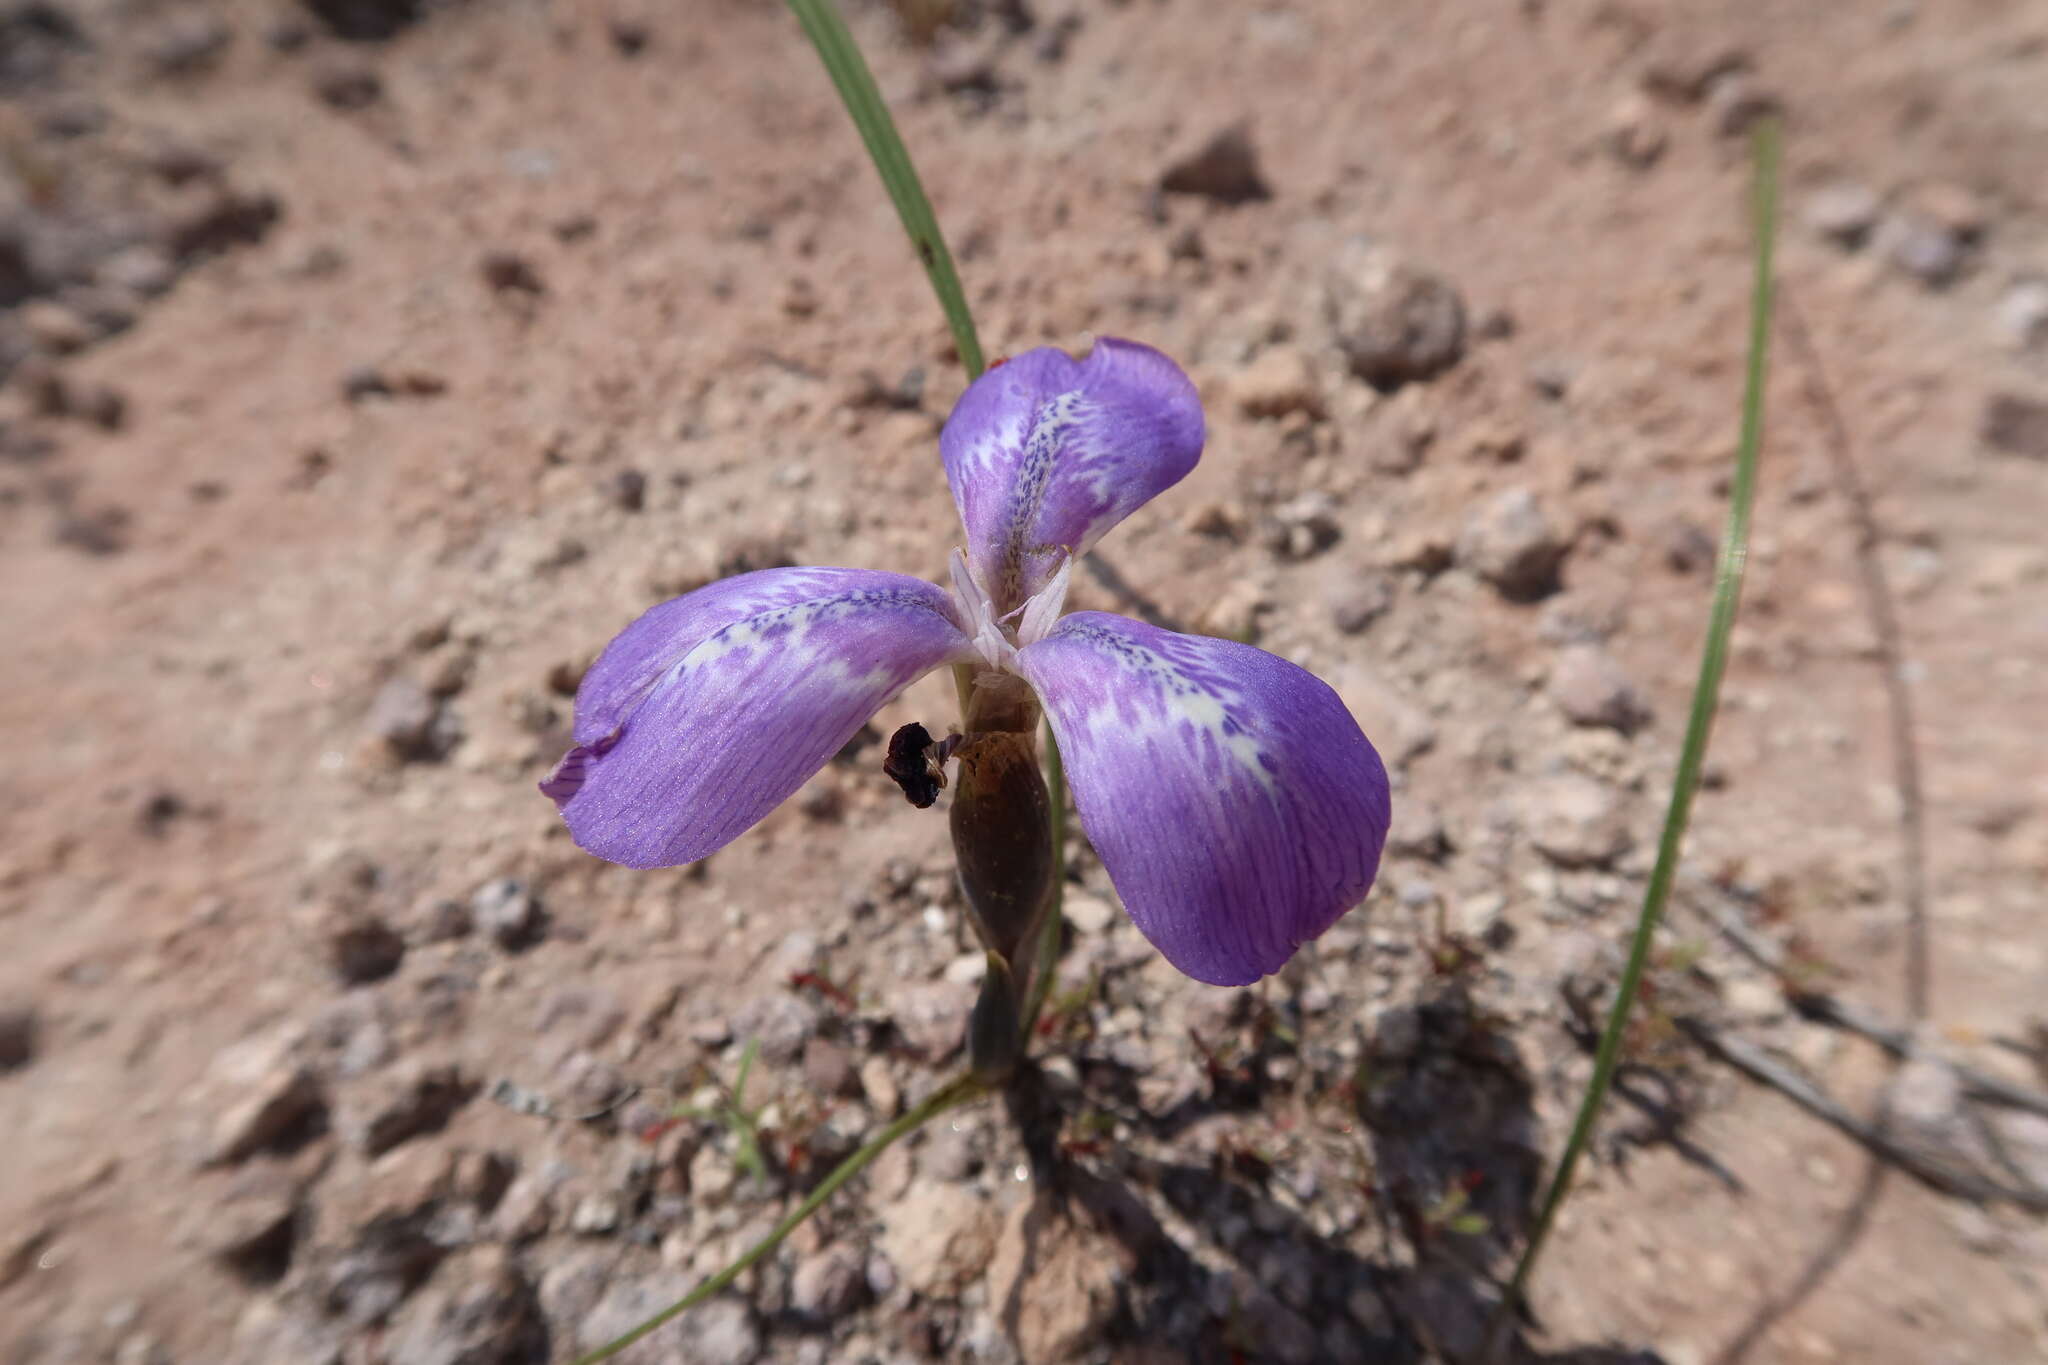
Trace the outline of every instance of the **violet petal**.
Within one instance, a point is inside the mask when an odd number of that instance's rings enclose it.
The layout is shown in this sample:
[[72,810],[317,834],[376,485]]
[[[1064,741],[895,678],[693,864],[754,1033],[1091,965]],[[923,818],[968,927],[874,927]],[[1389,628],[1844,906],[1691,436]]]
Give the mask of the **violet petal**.
[[947,478],[967,533],[970,564],[1002,616],[1043,587],[1066,557],[1083,553],[1131,512],[1190,473],[1199,458],[1206,432],[1198,396],[1187,376],[1165,355],[1136,343],[1103,337],[1081,362],[1054,348],[1037,348],[991,369],[966,389],[940,435]]
[[1108,613],[1086,612],[1066,616],[1040,641],[1018,651],[1018,668],[1041,698],[1063,753],[1080,820],[1139,930],[1180,970],[1199,981],[1228,986],[1248,984],[1280,968],[1301,944],[1318,936],[1364,897],[1374,880],[1390,819],[1390,792],[1382,761],[1336,694],[1312,674],[1267,652],[1227,640],[1176,634]]
[[897,573],[796,567],[738,575],[652,608],[616,637],[587,675],[578,693],[574,734],[578,742],[541,788],[556,799],[579,847],[632,867],[674,866],[705,857],[759,821],[826,763],[879,707],[928,670],[972,652],[941,588]]

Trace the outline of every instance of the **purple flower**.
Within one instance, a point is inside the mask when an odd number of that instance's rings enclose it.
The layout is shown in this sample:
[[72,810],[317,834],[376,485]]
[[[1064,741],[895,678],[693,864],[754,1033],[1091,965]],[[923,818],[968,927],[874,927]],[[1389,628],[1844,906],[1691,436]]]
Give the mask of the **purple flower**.
[[578,692],[573,747],[540,788],[557,801],[578,845],[602,858],[644,869],[703,859],[759,821],[822,767],[883,704],[929,670],[952,663],[1022,679],[1043,706],[1063,752],[1080,820],[1138,928],[1186,975],[1217,985],[1244,985],[1274,971],[1364,897],[1374,878],[1389,822],[1389,789],[1382,762],[1336,694],[1308,671],[1246,644],[1167,631],[1105,612],[1060,613],[1072,564],[1119,521],[1193,470],[1205,436],[1195,388],[1172,360],[1140,344],[1104,339],[1079,363],[1056,349],[1036,349],[990,371],[966,390],[940,436],[947,477],[966,530],[967,554],[953,553],[951,591],[901,574],[830,568],[775,569],[739,575],[654,607],[618,635],[591,669]]

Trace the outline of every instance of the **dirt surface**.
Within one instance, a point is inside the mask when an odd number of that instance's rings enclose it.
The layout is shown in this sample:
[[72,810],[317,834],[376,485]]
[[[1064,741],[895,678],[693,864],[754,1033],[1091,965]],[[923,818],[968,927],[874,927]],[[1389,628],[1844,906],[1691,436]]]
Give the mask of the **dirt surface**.
[[[2039,1088],[2048,814],[2048,396],[2048,11],[2020,0],[1900,4],[961,2],[848,7],[956,249],[991,354],[1126,335],[1166,349],[1197,378],[1211,423],[1203,464],[1109,538],[1074,602],[1250,638],[1332,681],[1397,773],[1395,842],[1372,899],[1275,980],[1230,993],[1178,978],[1124,921],[1098,863],[1076,851],[1060,995],[1033,1083],[895,1150],[731,1294],[621,1358],[652,1361],[1468,1359],[1589,1065],[1581,1022],[1604,1001],[1651,857],[1696,662],[1735,435],[1747,286],[1745,123],[1771,106],[1786,116],[1785,302],[1749,592],[1686,867],[1617,1102],[1537,1282],[1522,1359],[2014,1363],[2048,1356],[2048,1235],[2037,1215],[1869,1171],[1862,1148],[1701,1049],[1702,1037],[1764,1054],[1950,1172],[2048,1185],[2048,1119],[1982,1102],[1958,1066]],[[973,980],[938,814],[909,808],[858,744],[759,828],[695,869],[634,873],[580,855],[533,784],[560,753],[580,669],[640,609],[726,573],[787,562],[939,573],[957,533],[935,436],[964,380],[927,289],[815,58],[777,3],[0,2],[0,736],[0,1356],[13,1363],[565,1361],[682,1292],[766,1229],[825,1166],[949,1074]],[[1791,979],[1918,1031],[1912,1066],[1801,1013],[1716,923],[1789,957]],[[714,1117],[751,1043],[763,1162]],[[927,680],[875,722],[951,722],[948,688]],[[1865,527],[1821,391],[1870,494]]]

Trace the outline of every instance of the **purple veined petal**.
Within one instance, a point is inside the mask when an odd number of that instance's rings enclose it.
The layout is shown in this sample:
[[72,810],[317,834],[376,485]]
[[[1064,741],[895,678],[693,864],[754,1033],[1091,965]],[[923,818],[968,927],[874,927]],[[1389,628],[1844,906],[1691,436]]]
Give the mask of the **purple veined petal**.
[[1019,670],[1041,698],[1062,750],[1079,817],[1137,927],[1178,969],[1198,980],[1222,986],[1246,985],[1280,968],[1301,944],[1318,936],[1364,897],[1374,880],[1390,819],[1390,789],[1380,758],[1332,688],[1296,665],[1245,644],[1169,632],[1118,616],[1084,611],[1063,618],[1044,639],[1019,650]]
[[940,435],[947,478],[966,530],[969,562],[1002,616],[1042,588],[1066,557],[1083,553],[1114,525],[1194,469],[1204,442],[1205,426],[1195,386],[1172,360],[1147,346],[1104,337],[1081,362],[1054,348],[1034,349],[990,370],[966,389]]
[[879,707],[928,670],[971,653],[942,589],[905,575],[844,569],[770,569],[730,578],[650,609],[616,637],[587,674],[577,696],[574,746],[540,787],[557,801],[578,845],[595,855],[633,867],[674,866],[705,857],[759,821],[817,771]]

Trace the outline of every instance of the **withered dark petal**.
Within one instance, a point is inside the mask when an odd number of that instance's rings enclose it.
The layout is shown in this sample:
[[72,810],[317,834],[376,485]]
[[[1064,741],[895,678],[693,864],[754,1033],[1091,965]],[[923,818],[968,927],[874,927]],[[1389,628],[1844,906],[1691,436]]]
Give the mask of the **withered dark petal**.
[[883,772],[897,783],[910,803],[921,809],[932,807],[944,782],[943,772],[929,759],[933,741],[927,729],[919,723],[912,722],[898,729],[891,737],[883,765]]

